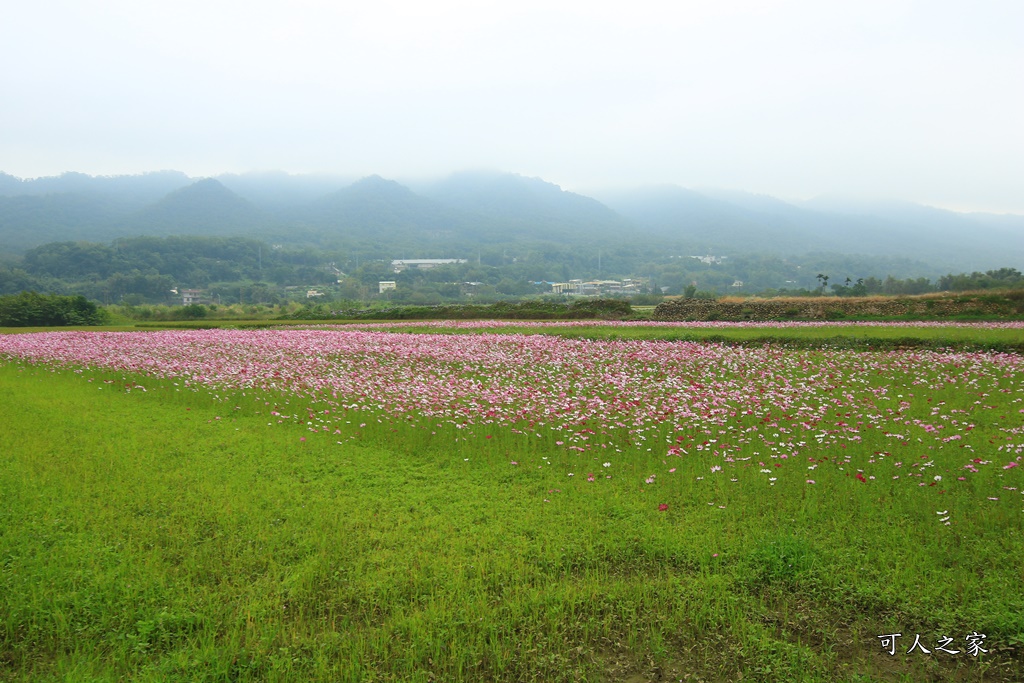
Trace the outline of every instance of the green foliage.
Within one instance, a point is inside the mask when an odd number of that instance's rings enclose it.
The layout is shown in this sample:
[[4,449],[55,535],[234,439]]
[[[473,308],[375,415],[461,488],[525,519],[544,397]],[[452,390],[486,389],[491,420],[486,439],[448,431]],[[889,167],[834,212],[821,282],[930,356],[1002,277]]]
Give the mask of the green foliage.
[[[831,289],[836,296],[851,297],[875,295],[914,295],[935,292],[996,289],[1000,290],[1024,288],[1024,276],[1016,268],[1001,268],[984,272],[962,273],[958,275],[949,274],[939,278],[934,282],[925,277],[898,279],[891,275],[882,280],[876,277],[858,278],[855,283],[848,276],[843,284],[832,284]],[[823,276],[827,284],[827,276]]]
[[576,319],[622,319],[630,316],[633,312],[628,299],[590,299],[575,299],[565,303],[541,300],[531,300],[516,302],[502,301],[491,304],[417,306],[332,310],[323,305],[310,305],[281,317],[282,319],[305,320],[347,319],[354,320],[456,320],[479,319],[567,320]]
[[825,320],[858,320],[862,321],[889,320],[911,321],[916,320],[1012,320],[1020,318],[1024,312],[1024,297],[1015,291],[998,290],[987,293],[969,293],[932,295],[920,297],[826,297],[778,299],[774,298],[725,298],[707,302],[678,298],[667,299],[657,306],[652,315],[656,319],[665,321],[700,320],[752,321]]
[[[840,297],[917,294],[952,289],[1002,289],[1024,286],[1019,271],[1009,268],[930,279],[919,273],[936,274],[923,265],[904,260],[821,254],[787,258],[736,254],[712,263],[671,254],[677,249],[656,239],[628,244],[605,243],[576,247],[538,239],[499,244],[468,242],[421,244],[398,232],[385,247],[377,240],[326,244],[229,236],[122,237],[108,244],[64,241],[40,245],[0,266],[0,294],[32,290],[82,295],[105,304],[172,304],[174,288],[199,288],[221,303],[275,303],[303,298],[307,289],[318,288],[330,299],[352,299],[364,304],[380,301],[416,305],[525,299],[551,292],[550,283],[597,276],[643,278],[653,291],[695,298],[714,298],[720,293],[740,294],[758,292],[765,296],[809,296],[824,293],[829,282],[828,269],[861,274],[829,285],[831,292]],[[462,257],[465,263],[393,273],[389,260],[397,253],[436,257]],[[379,295],[379,280],[396,280],[399,288]],[[744,286],[732,287],[738,279]]]
[[106,323],[108,318],[95,304],[80,296],[42,295],[31,291],[13,295],[0,296],[0,326],[10,327],[65,326],[101,325]]
[[662,302],[665,298],[660,294],[652,294],[639,294],[630,296],[629,300],[632,306],[654,306]]
[[208,312],[206,307],[201,304],[191,304],[180,307],[181,315],[184,319],[196,319],[205,318]]
[[785,532],[779,532],[760,541],[750,554],[748,561],[750,565],[748,577],[753,585],[774,585],[786,588],[794,588],[810,576],[815,562],[815,555],[812,545],[807,539]]
[[983,273],[976,271],[970,274],[963,274],[957,275],[949,274],[939,279],[938,288],[943,291],[966,291],[986,289],[1024,289],[1024,274],[1015,268],[1004,268],[987,271]]

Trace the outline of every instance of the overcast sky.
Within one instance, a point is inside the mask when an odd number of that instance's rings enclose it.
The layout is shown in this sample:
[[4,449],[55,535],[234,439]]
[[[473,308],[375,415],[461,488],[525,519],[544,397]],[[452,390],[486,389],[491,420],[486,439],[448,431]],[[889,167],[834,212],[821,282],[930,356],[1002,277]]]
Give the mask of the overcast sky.
[[176,169],[193,176],[272,169],[408,178],[438,176],[462,169],[487,168],[537,176],[576,191],[654,183],[737,189],[795,199],[831,194],[898,198],[952,208],[1024,213],[1024,2],[1017,0],[726,0],[626,1],[490,0],[160,0],[5,2],[0,34],[0,170],[24,178],[73,171],[105,175]]

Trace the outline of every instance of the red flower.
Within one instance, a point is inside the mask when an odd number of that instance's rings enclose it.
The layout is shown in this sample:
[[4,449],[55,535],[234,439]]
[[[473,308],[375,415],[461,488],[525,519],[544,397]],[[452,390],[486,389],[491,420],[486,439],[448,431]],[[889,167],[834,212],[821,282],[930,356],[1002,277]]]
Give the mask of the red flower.
[[669,504],[659,504],[658,509],[660,511],[667,511],[669,506],[667,505]]
[[862,473],[857,472],[859,473],[856,474],[856,478],[862,482],[866,483],[866,480]]

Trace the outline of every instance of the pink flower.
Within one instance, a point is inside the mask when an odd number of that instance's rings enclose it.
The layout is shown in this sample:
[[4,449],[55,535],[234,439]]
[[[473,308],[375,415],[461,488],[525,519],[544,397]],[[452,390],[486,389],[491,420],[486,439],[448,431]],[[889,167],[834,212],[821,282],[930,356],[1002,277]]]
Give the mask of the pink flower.
[[667,511],[669,506],[667,505],[669,504],[659,504],[658,509],[660,511]]
[[810,484],[815,484],[815,481],[811,479],[809,479],[805,481],[807,482],[805,483]]

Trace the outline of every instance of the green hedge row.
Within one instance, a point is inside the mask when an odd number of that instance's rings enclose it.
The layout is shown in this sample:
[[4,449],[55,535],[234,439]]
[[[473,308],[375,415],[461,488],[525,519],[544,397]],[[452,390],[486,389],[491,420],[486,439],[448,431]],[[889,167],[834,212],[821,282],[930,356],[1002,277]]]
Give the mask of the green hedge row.
[[629,301],[622,299],[578,299],[568,303],[535,301],[509,302],[498,302],[490,304],[455,304],[431,306],[407,306],[388,308],[327,310],[320,306],[308,307],[278,319],[311,320],[341,319],[352,320],[454,320],[477,319],[511,319],[534,320],[557,319],[622,319],[630,316],[632,311]]
[[1019,318],[1024,315],[1024,291],[1009,291],[997,294],[932,296],[928,297],[824,297],[803,299],[778,299],[750,300],[745,302],[691,299],[675,299],[662,302],[656,307],[652,316],[654,320],[675,321],[698,320],[703,321],[720,320],[724,321],[903,319]]
[[0,326],[9,327],[43,326],[100,325],[106,323],[106,315],[94,303],[89,301],[83,296],[44,295],[29,291],[13,295],[0,295]]

